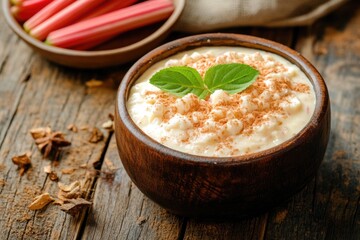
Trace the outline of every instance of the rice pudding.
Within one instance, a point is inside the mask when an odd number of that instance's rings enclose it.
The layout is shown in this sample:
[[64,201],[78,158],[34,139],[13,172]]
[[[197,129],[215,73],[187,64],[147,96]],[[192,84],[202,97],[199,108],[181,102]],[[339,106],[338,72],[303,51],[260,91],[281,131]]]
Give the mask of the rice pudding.
[[[135,124],[146,134],[163,145],[173,149],[195,155],[205,156],[226,157],[237,156],[252,153],[271,148],[291,138],[304,128],[313,114],[315,106],[315,94],[311,83],[302,71],[296,66],[278,55],[258,50],[238,47],[204,47],[180,53],[157,63],[144,72],[132,87],[127,104],[128,111]],[[188,66],[194,68],[203,76],[209,67],[227,63],[240,63],[249,65],[259,71],[259,75],[254,83],[243,91],[235,94],[229,94],[222,90],[217,90],[205,99],[201,99],[191,93],[179,98],[161,90],[150,83],[149,79],[157,72],[162,69],[173,66]]]

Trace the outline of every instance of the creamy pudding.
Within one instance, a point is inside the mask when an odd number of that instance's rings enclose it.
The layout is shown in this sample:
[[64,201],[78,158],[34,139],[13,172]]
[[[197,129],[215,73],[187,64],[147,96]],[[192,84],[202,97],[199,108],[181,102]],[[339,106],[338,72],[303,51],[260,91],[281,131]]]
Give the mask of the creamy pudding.
[[[131,89],[127,105],[128,111],[133,121],[142,131],[155,140],[167,147],[194,155],[224,157],[237,156],[252,153],[271,148],[291,138],[304,128],[309,121],[314,111],[315,105],[315,94],[311,83],[303,72],[296,66],[278,55],[254,49],[235,47],[203,47],[172,56],[153,65],[138,79]],[[195,95],[190,93],[181,98],[163,91],[151,84],[149,80],[155,73],[162,69],[173,66],[188,66],[194,68],[203,76],[212,65],[236,63],[246,64],[258,70],[259,74],[255,82],[244,91],[234,94],[230,94],[222,90],[217,90],[205,99],[201,99]]]

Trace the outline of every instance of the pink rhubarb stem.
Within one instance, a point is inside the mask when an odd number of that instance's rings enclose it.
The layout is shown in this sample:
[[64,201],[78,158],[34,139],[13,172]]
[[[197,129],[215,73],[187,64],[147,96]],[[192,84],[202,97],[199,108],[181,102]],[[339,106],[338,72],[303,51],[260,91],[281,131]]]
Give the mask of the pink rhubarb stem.
[[98,8],[90,12],[79,19],[78,21],[81,21],[89,19],[108,13],[122,8],[127,7],[135,3],[138,0],[108,0]]
[[79,50],[83,51],[84,50],[88,50],[93,48],[113,38],[115,36],[107,36],[96,40],[81,44],[80,45],[72,46],[71,49],[75,50]]
[[76,1],[63,9],[31,30],[29,33],[34,37],[40,40],[44,40],[50,32],[58,29],[68,25],[74,22],[80,17],[106,0],[76,0]]
[[23,28],[24,26],[25,31],[29,32],[31,30],[49,18],[72,3],[76,1],[77,0],[55,0],[49,4],[42,9],[24,23]]
[[131,30],[158,22],[167,18],[168,18],[168,10],[165,10],[164,13],[166,15],[160,15],[163,13],[158,12],[153,14],[155,15],[153,16],[148,15],[146,16],[142,16],[144,17],[143,21],[142,19],[138,19],[138,22],[130,28],[128,30],[124,29],[124,31],[122,31],[113,35],[105,35],[101,38],[99,37],[94,40],[91,40],[87,42],[74,46],[71,47],[71,49],[78,50],[88,50],[97,46],[109,40],[122,33],[123,32]]
[[[139,0],[125,0],[121,1],[115,0],[108,0],[106,3],[102,4],[101,8],[99,8],[87,14],[77,21],[78,22],[93,18],[113,11],[127,7],[137,2]],[[113,38],[113,36],[109,36],[104,38],[93,41],[86,44],[82,44],[79,46],[72,47],[72,49],[77,50],[88,50],[105,42]]]
[[102,39],[109,39],[109,37],[114,36],[123,32],[127,31],[147,25],[166,19],[170,16],[174,9],[173,3],[168,0],[153,0],[144,2],[99,16],[94,18],[77,23],[50,33],[46,41],[48,44],[65,48],[70,48],[74,46],[80,46],[83,44],[88,44],[92,42],[100,41]]
[[53,1],[54,0],[26,0],[28,1],[23,1],[19,2],[14,6],[12,6],[10,10],[14,16],[18,21],[23,22],[29,19],[47,5]]

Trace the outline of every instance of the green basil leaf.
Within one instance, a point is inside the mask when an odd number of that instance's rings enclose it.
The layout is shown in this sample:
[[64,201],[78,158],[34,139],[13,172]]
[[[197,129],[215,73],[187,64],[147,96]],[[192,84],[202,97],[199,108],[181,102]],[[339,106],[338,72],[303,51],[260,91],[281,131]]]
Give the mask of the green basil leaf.
[[210,67],[205,74],[204,81],[208,88],[212,94],[215,90],[222,89],[230,94],[234,94],[240,92],[244,90],[252,84],[256,79],[259,73],[258,71],[250,66],[245,64],[232,63],[230,64],[221,64]]
[[203,100],[209,93],[209,91],[206,87],[199,73],[196,69],[190,67],[184,66],[175,66],[160,70],[151,77],[150,83],[162,90],[173,94],[177,96],[182,97],[189,93],[193,93]]

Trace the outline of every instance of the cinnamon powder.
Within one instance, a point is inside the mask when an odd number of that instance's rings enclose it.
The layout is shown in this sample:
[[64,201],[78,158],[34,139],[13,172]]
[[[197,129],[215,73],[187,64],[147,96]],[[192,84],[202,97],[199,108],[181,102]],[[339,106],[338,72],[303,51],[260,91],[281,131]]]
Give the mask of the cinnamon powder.
[[[193,128],[186,132],[186,136],[181,139],[181,143],[190,144],[192,139],[196,138],[203,134],[216,134],[214,141],[217,141],[217,151],[226,148],[234,155],[238,154],[238,150],[233,147],[232,143],[235,136],[241,134],[247,136],[252,134],[255,127],[258,127],[268,121],[270,116],[279,116],[283,119],[287,118],[288,114],[281,105],[285,103],[290,103],[289,100],[293,97],[295,92],[302,93],[310,93],[310,87],[306,84],[293,82],[289,76],[289,71],[281,62],[275,61],[269,57],[268,61],[257,52],[253,58],[245,58],[235,53],[228,53],[217,57],[204,55],[196,59],[188,58],[182,65],[192,67],[197,69],[200,75],[204,76],[205,72],[212,66],[223,63],[241,63],[249,65],[258,70],[259,74],[256,80],[252,85],[242,92],[231,95],[223,92],[220,100],[209,96],[207,99],[203,100],[192,94],[179,98],[162,91],[145,91],[145,97],[147,102],[154,105],[159,104],[166,107],[161,117],[162,125],[167,124],[175,115],[180,114],[186,120],[191,122]],[[168,138],[163,136],[160,140],[163,144]],[[282,125],[281,120],[276,124]]]

